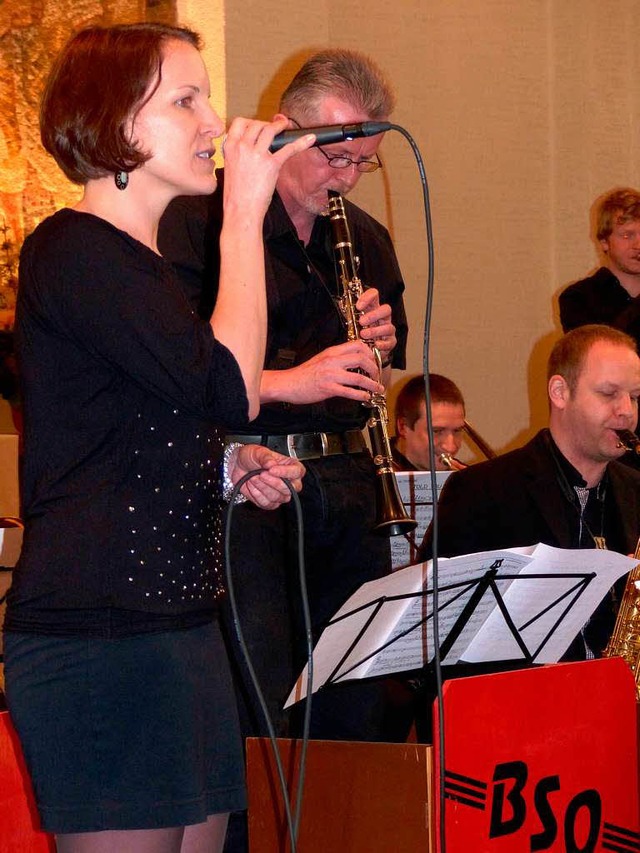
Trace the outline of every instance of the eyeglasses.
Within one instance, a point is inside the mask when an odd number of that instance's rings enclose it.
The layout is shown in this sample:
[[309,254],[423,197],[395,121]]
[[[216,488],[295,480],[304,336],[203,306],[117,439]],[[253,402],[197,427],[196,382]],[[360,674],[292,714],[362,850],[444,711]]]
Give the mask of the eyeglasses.
[[[335,169],[345,169],[354,166],[361,173],[369,173],[374,172],[383,167],[383,165],[376,153],[375,160],[366,160],[368,159],[354,160],[344,155],[338,156],[332,156],[328,154],[319,146],[315,146],[317,151],[325,157],[329,166]],[[293,118],[289,117],[289,119],[299,128],[303,127]]]
[[336,169],[345,169],[351,166],[355,166],[358,172],[365,173],[370,173],[382,168],[382,164],[377,154],[374,155],[376,159],[372,160],[363,159],[355,161],[348,157],[344,156],[329,156],[321,147],[316,146],[317,150],[325,157],[330,167]]

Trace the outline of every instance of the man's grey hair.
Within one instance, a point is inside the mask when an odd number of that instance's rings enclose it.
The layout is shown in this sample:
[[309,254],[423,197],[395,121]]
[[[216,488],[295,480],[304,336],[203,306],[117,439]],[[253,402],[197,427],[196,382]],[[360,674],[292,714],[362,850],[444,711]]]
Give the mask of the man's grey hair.
[[311,122],[317,120],[316,116],[321,100],[328,96],[338,97],[374,121],[382,121],[388,119],[395,105],[395,97],[392,89],[380,68],[367,56],[357,51],[342,49],[327,49],[311,56],[299,70],[283,94],[280,101],[280,112],[301,122]]

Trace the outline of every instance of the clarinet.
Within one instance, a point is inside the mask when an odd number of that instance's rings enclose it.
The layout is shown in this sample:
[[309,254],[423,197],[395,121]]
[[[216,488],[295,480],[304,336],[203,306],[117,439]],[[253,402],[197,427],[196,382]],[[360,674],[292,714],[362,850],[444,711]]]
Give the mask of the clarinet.
[[[364,405],[370,410],[367,426],[376,474],[376,520],[374,530],[384,535],[395,536],[407,533],[417,527],[417,522],[407,514],[401,499],[392,463],[392,455],[388,432],[388,413],[385,395],[381,393],[371,393]],[[364,290],[357,273],[359,260],[354,254],[343,199],[339,193],[330,190],[328,205],[335,257],[338,270],[339,281],[342,291],[337,302],[346,324],[348,341],[360,340],[359,313],[355,306]],[[372,350],[381,377],[382,371],[382,357],[376,345],[367,341]]]

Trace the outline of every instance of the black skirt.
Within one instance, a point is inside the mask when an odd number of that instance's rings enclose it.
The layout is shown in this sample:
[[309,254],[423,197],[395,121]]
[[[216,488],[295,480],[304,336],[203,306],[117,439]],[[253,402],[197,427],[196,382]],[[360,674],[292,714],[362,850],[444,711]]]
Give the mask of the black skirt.
[[109,640],[82,637],[64,638],[7,632],[4,641],[6,694],[11,718],[18,733],[32,779],[43,831],[65,833],[185,826],[206,821],[207,816],[245,808],[243,762],[236,708],[226,654],[217,623],[186,630],[144,634]]

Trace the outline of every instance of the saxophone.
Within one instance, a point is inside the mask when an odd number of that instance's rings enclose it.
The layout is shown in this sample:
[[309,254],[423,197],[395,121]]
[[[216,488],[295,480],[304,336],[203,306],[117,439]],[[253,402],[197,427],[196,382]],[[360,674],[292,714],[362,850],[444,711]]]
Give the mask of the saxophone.
[[[371,393],[369,400],[364,403],[370,410],[367,426],[376,473],[376,522],[373,529],[391,537],[409,532],[417,526],[417,522],[407,514],[401,499],[392,465],[392,455],[388,432],[388,412],[384,393]],[[358,260],[354,255],[343,199],[339,193],[329,190],[328,209],[332,232],[334,250],[342,292],[338,300],[338,305],[346,323],[348,340],[360,340],[360,333],[356,304],[364,289],[357,273]],[[374,344],[367,342],[371,347],[381,376],[382,370],[382,360],[380,352]]]
[[619,439],[617,447],[625,449],[625,451],[640,455],[640,438],[633,432],[629,430],[616,430]]
[[[636,686],[636,698],[640,702],[640,563],[632,569],[628,575],[612,635],[603,653],[603,657],[622,657],[628,664],[632,671]],[[619,447],[623,447],[628,451],[640,453],[640,441],[635,434],[627,430],[619,430],[618,435],[620,440]],[[640,540],[639,538],[634,555],[634,559],[640,559]]]
[[[629,572],[625,586],[613,633],[603,653],[603,657],[622,657],[629,665],[633,674],[636,687],[636,698],[640,702],[640,563]],[[640,538],[633,557],[640,560]]]

